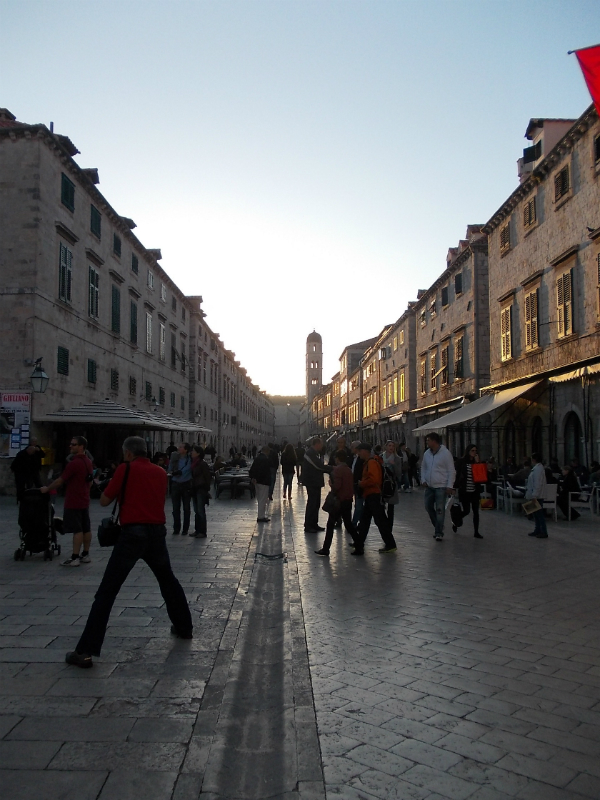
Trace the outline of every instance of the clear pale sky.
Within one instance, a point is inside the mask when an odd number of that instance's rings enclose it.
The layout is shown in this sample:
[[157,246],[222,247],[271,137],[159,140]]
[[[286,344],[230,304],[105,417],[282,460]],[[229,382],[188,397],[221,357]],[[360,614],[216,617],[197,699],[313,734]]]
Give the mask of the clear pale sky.
[[163,249],[162,265],[187,294],[203,294],[207,320],[262,388],[273,394],[304,394],[305,336],[315,328],[323,335],[325,382],[339,367],[337,360],[345,345],[377,334],[444,270],[447,249],[464,237],[467,224],[485,222],[517,185],[516,161],[526,143],[523,136],[530,117],[578,117],[591,102],[576,61],[566,51],[600,42],[599,0],[461,1],[342,1],[121,1],[0,0],[0,102],[24,122],[54,122],[56,132],[68,135],[80,150],[79,165],[100,169],[100,189],[119,214],[135,219],[142,244]]

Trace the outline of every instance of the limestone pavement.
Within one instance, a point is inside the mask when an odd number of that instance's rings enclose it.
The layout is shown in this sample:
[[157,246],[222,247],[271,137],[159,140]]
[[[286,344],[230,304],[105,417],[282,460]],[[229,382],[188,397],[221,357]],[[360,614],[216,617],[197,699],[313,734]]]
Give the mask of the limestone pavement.
[[[304,491],[295,485],[293,502],[273,501],[270,524],[256,525],[256,505],[248,499],[212,501],[207,540],[168,536],[173,565],[190,601],[196,630],[193,641],[173,640],[157,584],[145,565],[136,566],[117,599],[102,656],[88,672],[64,665],[64,653],[75,645],[109,554],[95,547],[92,564],[68,569],[35,556],[20,564],[11,559],[17,543],[16,510],[12,500],[0,504],[0,781],[3,796],[18,799],[121,800],[142,795],[149,800],[240,798],[457,799],[581,800],[600,797],[600,626],[598,622],[600,561],[597,518],[549,525],[549,540],[530,539],[527,519],[482,511],[482,540],[473,539],[469,523],[435,543],[419,492],[401,496],[396,512],[397,554],[380,555],[377,529],[370,532],[364,558],[351,557],[346,533],[337,533],[329,560],[315,557],[322,535],[303,533]],[[106,512],[93,505],[95,522]]]

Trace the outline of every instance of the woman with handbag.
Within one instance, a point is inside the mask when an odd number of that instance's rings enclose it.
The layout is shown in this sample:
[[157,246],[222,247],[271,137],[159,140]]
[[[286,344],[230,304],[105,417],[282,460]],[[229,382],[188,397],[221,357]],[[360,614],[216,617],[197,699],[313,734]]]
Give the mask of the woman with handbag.
[[[477,475],[479,468],[486,466],[480,463],[477,447],[470,443],[466,449],[464,456],[459,462],[454,486],[457,490],[460,503],[462,507],[463,517],[468,515],[472,508],[473,514],[474,538],[483,539],[479,531],[479,516],[481,487],[482,483],[475,480],[483,476]],[[452,528],[455,533],[457,528],[454,524]],[[483,482],[487,481],[487,469],[486,476]]]
[[326,533],[323,547],[315,552],[318,556],[328,557],[333,537],[334,530],[337,519],[341,517],[347,531],[356,544],[356,530],[352,522],[352,502],[354,494],[354,480],[352,471],[346,462],[346,453],[338,450],[335,454],[336,465],[331,473],[330,482],[331,489],[323,505],[323,510],[327,511],[329,516],[326,527]]

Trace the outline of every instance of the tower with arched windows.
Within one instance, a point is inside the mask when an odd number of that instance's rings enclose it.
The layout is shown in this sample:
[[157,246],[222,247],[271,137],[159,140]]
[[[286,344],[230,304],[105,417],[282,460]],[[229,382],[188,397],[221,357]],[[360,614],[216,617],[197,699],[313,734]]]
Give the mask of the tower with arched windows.
[[319,392],[322,387],[322,339],[320,335],[314,331],[307,336],[306,351],[306,390],[307,404],[309,408],[315,395]]

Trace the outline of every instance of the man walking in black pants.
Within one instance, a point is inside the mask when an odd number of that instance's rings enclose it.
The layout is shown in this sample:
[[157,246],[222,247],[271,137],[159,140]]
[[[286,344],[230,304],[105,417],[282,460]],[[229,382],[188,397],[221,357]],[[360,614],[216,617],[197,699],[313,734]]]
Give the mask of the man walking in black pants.
[[321,490],[324,485],[324,473],[332,471],[333,467],[325,467],[322,454],[323,444],[321,439],[317,437],[312,440],[311,445],[305,452],[302,469],[303,484],[307,490],[307,499],[304,528],[306,533],[315,533],[326,530],[318,524],[318,518],[321,501]]
[[99,656],[113,604],[126,578],[140,558],[146,562],[156,577],[172,624],[170,632],[180,638],[191,639],[193,627],[190,611],[184,591],[172,570],[165,540],[166,534],[164,507],[167,487],[167,477],[163,469],[151,463],[147,457],[145,441],[140,437],[128,437],[123,444],[124,463],[119,466],[100,499],[100,504],[105,507],[119,497],[121,505],[120,512],[121,532],[108,563],[82,635],[74,651],[66,654],[66,663],[83,668],[93,667],[92,656]]
[[362,477],[359,485],[363,492],[364,504],[360,519],[354,548],[352,555],[364,555],[364,545],[370,526],[372,518],[378,528],[384,543],[384,547],[379,549],[380,553],[391,553],[396,552],[396,544],[382,502],[381,494],[383,478],[382,466],[376,458],[371,455],[371,444],[363,443],[358,446],[359,455],[364,463]]

